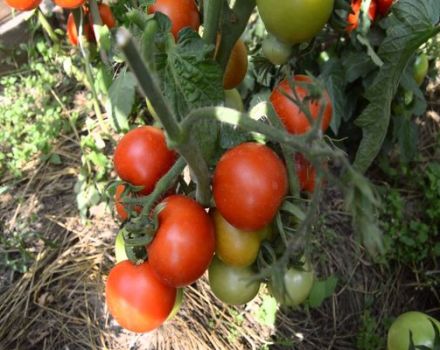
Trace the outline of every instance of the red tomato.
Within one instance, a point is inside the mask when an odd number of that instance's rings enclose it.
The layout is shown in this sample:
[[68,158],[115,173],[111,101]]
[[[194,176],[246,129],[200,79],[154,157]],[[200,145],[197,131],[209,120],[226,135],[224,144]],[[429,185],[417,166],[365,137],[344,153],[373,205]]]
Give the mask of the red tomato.
[[156,183],[172,166],[176,159],[176,154],[167,147],[164,133],[160,129],[150,126],[143,126],[130,131],[121,139],[116,148],[114,156],[114,161],[115,169],[120,178],[135,186],[144,186],[143,190],[138,193],[146,195],[152,192]]
[[99,11],[100,16],[103,23],[105,25],[110,29],[115,27],[116,25],[116,21],[112,13],[111,8],[107,5],[102,3],[98,5]]
[[302,190],[310,193],[314,192],[316,175],[316,170],[308,160],[304,158],[304,156],[300,153],[295,153],[295,167],[299,182],[301,191]]
[[244,143],[229,150],[222,156],[215,170],[213,180],[213,193],[217,209],[226,220],[235,227],[244,230],[258,230],[269,224],[274,217],[288,189],[287,176],[285,167],[274,151],[264,145],[250,142]]
[[[361,10],[362,0],[352,0],[351,5],[352,12],[349,14],[347,19],[348,25],[346,28],[347,31],[350,32],[357,28],[359,23],[359,18]],[[376,1],[372,0],[369,9],[368,14],[371,21],[374,21],[376,17],[377,7]]]
[[53,0],[55,4],[63,8],[68,9],[74,9],[79,7],[84,4],[85,0]]
[[194,200],[184,196],[178,195],[174,195],[165,199],[162,203],[165,204],[165,208],[159,213],[159,227],[152,242],[147,248],[149,260],[150,264],[162,281],[171,286],[176,287],[182,287],[190,284],[200,278],[208,267],[215,251],[215,236],[213,223],[211,219],[204,209]]
[[240,38],[236,43],[233,48],[227,65],[224,74],[224,79],[223,83],[224,89],[233,89],[241,83],[245,77],[247,72],[248,64],[247,48],[243,41]]
[[38,7],[42,0],[5,0],[6,4],[11,7],[17,10],[22,11],[27,11],[32,10]]
[[147,10],[150,15],[156,12],[160,12],[168,16],[171,22],[172,26],[171,31],[175,38],[178,39],[178,34],[182,29],[186,27],[190,27],[197,32],[200,25],[200,17],[198,9],[194,0],[156,0],[155,4],[148,6]]
[[[302,134],[308,132],[311,126],[306,116],[295,103],[286,96],[287,95],[293,98],[294,96],[288,80],[282,80],[274,89],[270,97],[270,100],[277,114],[288,131],[293,134]],[[333,110],[331,101],[327,92],[324,92],[323,96],[320,101],[309,101],[308,106],[311,114],[314,119],[317,119],[324,99],[326,103],[322,120],[321,128],[324,133],[327,130],[330,124]],[[311,78],[305,75],[295,75],[293,78],[296,83],[295,89],[299,99],[304,100],[309,94],[307,85],[311,83]]]
[[393,3],[393,0],[376,0],[377,6],[377,10],[381,16],[386,16],[389,11],[389,10]]
[[162,283],[157,277],[149,263],[145,262],[139,265],[134,264],[127,259],[114,266],[110,272],[106,285],[106,302],[111,314],[122,327],[131,331],[140,333],[150,331],[160,326],[167,318],[173,308],[176,298],[176,289]]
[[[128,214],[121,200],[121,196],[125,189],[125,187],[123,184],[119,184],[116,188],[115,197],[114,196],[115,206],[116,210],[121,221],[126,221],[128,218]],[[138,213],[142,212],[142,207],[139,205],[135,205],[134,210]]]

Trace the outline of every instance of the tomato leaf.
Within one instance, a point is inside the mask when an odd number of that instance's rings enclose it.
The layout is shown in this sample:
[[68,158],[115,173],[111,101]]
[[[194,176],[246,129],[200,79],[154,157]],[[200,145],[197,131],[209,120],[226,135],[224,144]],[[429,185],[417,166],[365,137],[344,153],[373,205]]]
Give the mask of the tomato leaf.
[[105,106],[107,112],[112,126],[116,131],[127,131],[129,128],[128,117],[132,110],[135,99],[135,93],[136,79],[132,73],[124,71],[115,79],[109,89],[109,93],[107,102]]
[[393,16],[389,16],[390,24],[387,30],[387,35],[378,50],[378,55],[384,63],[373,82],[366,91],[365,96],[370,103],[364,110],[356,121],[357,125],[363,129],[363,138],[359,147],[354,164],[355,168],[363,172],[367,170],[378,154],[386,136],[390,120],[390,114],[391,102],[397,90],[400,78],[412,56],[419,46],[440,31],[440,27],[436,26],[440,16],[440,2],[436,0],[421,0],[417,2],[410,0],[402,0],[393,5]]
[[314,308],[320,307],[324,300],[330,297],[334,292],[338,283],[338,279],[333,275],[325,280],[319,281],[315,281],[307,301],[306,303],[311,307]]

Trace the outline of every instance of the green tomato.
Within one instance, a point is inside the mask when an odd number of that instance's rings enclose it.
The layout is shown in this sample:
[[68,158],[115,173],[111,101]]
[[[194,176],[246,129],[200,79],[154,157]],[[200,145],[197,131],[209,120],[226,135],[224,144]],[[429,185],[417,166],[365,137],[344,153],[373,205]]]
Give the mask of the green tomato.
[[240,112],[244,112],[244,107],[242,99],[240,94],[237,89],[233,88],[235,89],[226,90],[224,91],[225,97],[225,99],[224,106],[229,108],[234,109]]
[[414,346],[418,346],[423,345],[432,348],[434,343],[435,334],[434,329],[429,319],[433,320],[439,329],[440,331],[440,322],[421,312],[414,311],[401,314],[393,323],[388,331],[387,344],[387,350],[408,350],[410,342],[410,330],[413,335]]
[[260,286],[260,281],[252,280],[251,279],[255,274],[251,267],[237,267],[229,266],[218,259],[215,256],[209,268],[209,281],[212,291],[216,297],[225,303],[233,305],[239,305],[247,303],[253,299],[258,293]]
[[314,272],[310,265],[311,264],[306,263],[303,270],[299,270],[294,268],[289,268],[284,275],[285,290],[285,294],[281,295],[276,289],[272,287],[270,288],[278,302],[284,305],[293,307],[297,306],[305,301],[309,295],[314,283]]
[[281,41],[290,44],[296,44],[308,41],[318,34],[327,22],[331,16],[334,4],[334,0],[257,0],[257,6],[261,17],[265,25],[267,30]]
[[115,251],[116,263],[118,263],[125,260],[128,260],[128,258],[125,251],[125,245],[123,236],[123,232],[121,229],[117,235],[115,241]]
[[263,40],[262,47],[262,51],[265,57],[275,65],[281,65],[286,63],[289,59],[290,55],[292,51],[291,49],[291,45],[285,43],[280,41],[276,37],[269,35]]
[[427,56],[425,53],[421,53],[421,54],[417,56],[413,67],[413,76],[417,84],[420,86],[423,82],[428,72],[429,66],[429,61]]

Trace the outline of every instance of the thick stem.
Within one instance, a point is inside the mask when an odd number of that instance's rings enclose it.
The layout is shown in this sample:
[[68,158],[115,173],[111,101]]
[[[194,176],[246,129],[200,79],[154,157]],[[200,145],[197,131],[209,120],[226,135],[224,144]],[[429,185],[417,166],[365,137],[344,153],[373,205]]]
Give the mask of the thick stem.
[[221,28],[221,40],[217,54],[216,60],[219,63],[223,70],[225,70],[233,47],[245,29],[251,14],[256,5],[256,0],[240,0],[235,2],[233,9],[231,10],[225,1],[224,7],[225,11]]
[[204,41],[208,44],[216,45],[216,41],[220,19],[222,9],[225,2],[224,0],[204,0],[204,30],[203,37]]
[[133,40],[131,34],[123,27],[117,31],[117,41],[119,46],[125,54],[128,63],[138,82],[138,84],[144,96],[148,98],[153,108],[157,114],[164,128],[168,135],[171,142],[171,147],[180,144],[182,133],[179,125],[176,120],[176,119],[165,100],[156,82],[151,73],[145,64]]

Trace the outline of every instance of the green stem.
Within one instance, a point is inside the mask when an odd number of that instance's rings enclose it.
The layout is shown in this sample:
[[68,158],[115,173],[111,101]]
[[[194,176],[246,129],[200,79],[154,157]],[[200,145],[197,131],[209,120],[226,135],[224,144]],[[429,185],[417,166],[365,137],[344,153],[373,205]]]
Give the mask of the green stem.
[[223,7],[225,0],[204,0],[204,29],[203,38],[207,44],[216,45],[216,40],[218,32],[219,22],[220,24],[221,11]]
[[49,37],[53,42],[57,42],[59,41],[57,36],[55,32],[54,32],[50,23],[49,23],[44,15],[40,9],[38,7],[38,20],[43,28],[45,30]]
[[245,29],[251,14],[256,5],[256,0],[237,0],[232,10],[229,7],[226,1],[224,6],[225,12],[221,29],[221,40],[216,59],[224,71],[225,70],[233,47]]

